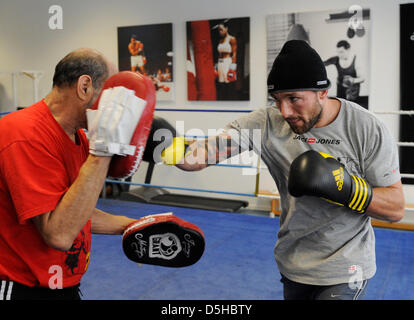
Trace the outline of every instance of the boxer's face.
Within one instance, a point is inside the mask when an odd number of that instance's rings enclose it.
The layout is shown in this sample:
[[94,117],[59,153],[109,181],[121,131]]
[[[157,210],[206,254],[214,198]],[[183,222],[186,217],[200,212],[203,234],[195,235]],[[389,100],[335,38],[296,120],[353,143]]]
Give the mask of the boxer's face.
[[316,125],[322,116],[323,107],[319,98],[318,92],[310,91],[296,91],[294,92],[285,92],[272,94],[276,104],[284,119],[295,133],[300,134],[306,133],[308,131]]
[[337,49],[337,53],[339,58],[342,59],[346,59],[348,58],[350,54],[349,49],[346,49],[342,47],[338,48]]
[[227,32],[227,28],[224,26],[223,25],[219,25],[218,30],[220,36],[222,37],[226,36]]

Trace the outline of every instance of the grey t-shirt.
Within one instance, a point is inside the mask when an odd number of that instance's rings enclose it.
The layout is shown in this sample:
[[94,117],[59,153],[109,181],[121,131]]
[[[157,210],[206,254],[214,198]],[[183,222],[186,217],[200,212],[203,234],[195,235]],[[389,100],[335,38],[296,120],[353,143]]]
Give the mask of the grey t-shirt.
[[[375,239],[369,216],[365,214],[359,214],[346,207],[339,206],[316,197],[306,196],[296,198],[290,195],[287,188],[290,163],[298,156],[309,149],[327,153],[337,158],[346,168],[350,174],[364,178],[374,187],[388,186],[400,180],[398,153],[395,141],[384,123],[373,114],[356,104],[342,99],[338,99],[342,104],[337,118],[327,126],[320,128],[313,128],[305,134],[295,134],[276,108],[270,107],[257,110],[234,121],[226,127],[228,132],[233,131],[233,138],[241,138],[241,143],[248,144],[263,159],[276,183],[280,194],[281,204],[280,228],[274,252],[279,271],[288,278],[296,282],[319,285],[330,285],[350,282],[355,270],[360,270],[360,280],[371,278],[376,273],[375,253]],[[260,139],[252,139],[252,129],[260,129]]]

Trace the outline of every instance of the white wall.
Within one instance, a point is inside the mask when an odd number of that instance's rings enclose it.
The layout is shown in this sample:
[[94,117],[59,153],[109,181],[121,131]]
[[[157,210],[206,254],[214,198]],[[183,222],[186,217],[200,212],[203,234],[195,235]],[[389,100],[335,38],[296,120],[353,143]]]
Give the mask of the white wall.
[[[371,29],[370,110],[398,110],[399,100],[399,5],[404,1],[388,0],[362,0],[356,1],[336,0],[259,0],[255,1],[247,0],[153,0],[149,1],[137,0],[100,1],[96,0],[1,0],[0,5],[0,71],[41,70],[45,72],[39,83],[39,94],[41,98],[49,92],[55,64],[65,55],[77,47],[93,47],[104,53],[112,62],[117,63],[117,27],[169,22],[173,23],[174,77],[176,84],[175,101],[158,103],[157,108],[198,108],[253,109],[264,106],[266,102],[266,32],[265,18],[267,14],[336,9],[345,9],[354,4],[371,9]],[[246,102],[201,102],[187,101],[186,80],[186,57],[185,22],[192,20],[250,16],[250,32],[251,100]],[[255,183],[255,176],[242,176],[239,169],[216,167],[197,173],[186,173],[157,165],[153,183],[249,193],[254,193]],[[240,113],[218,113],[168,112],[164,111],[157,113],[174,123],[178,120],[185,120],[185,128],[202,128],[206,133],[208,128],[221,128],[227,123],[241,115]],[[11,82],[8,76],[0,75],[0,112],[10,111],[12,98]],[[27,77],[20,77],[18,82],[19,86],[19,105],[28,106],[33,102],[31,82]],[[49,15],[48,10],[51,5],[60,5],[63,9],[63,30],[50,30],[48,26]],[[398,137],[398,124],[395,116],[380,116],[389,126],[396,138]],[[253,207],[268,209],[271,201],[246,198]],[[274,183],[265,172],[261,177],[262,187],[269,190],[275,188]],[[414,189],[407,186],[405,190],[408,202],[414,203]],[[145,164],[135,177],[134,181],[143,182]],[[215,194],[208,194],[208,196],[222,196]]]

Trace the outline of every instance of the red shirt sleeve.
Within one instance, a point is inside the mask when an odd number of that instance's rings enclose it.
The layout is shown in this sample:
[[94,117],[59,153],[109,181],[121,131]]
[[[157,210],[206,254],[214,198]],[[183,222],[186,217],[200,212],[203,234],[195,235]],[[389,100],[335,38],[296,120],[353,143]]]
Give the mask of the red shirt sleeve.
[[55,155],[50,152],[45,145],[40,142],[35,142],[19,141],[12,144],[2,151],[4,153],[2,170],[7,182],[11,198],[16,209],[18,219],[19,223],[23,223],[28,219],[41,214],[54,210],[57,204],[66,191],[69,184],[63,162]]

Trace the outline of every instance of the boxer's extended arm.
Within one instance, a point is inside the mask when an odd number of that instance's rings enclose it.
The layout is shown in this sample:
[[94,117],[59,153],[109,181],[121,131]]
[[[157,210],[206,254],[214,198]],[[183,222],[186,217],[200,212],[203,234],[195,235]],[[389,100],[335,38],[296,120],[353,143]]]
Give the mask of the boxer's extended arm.
[[32,220],[48,245],[53,248],[60,250],[68,250],[72,245],[74,240],[79,232],[91,217],[94,212],[97,200],[101,191],[105,180],[111,157],[101,157],[89,155],[86,161],[81,168],[77,178],[59,202],[55,210],[32,218]]
[[214,137],[211,137],[207,139],[197,140],[189,144],[186,150],[184,159],[175,165],[179,168],[186,171],[199,171],[209,166],[214,165],[238,154],[242,151],[239,145],[232,142],[231,137],[225,134],[221,134]]

